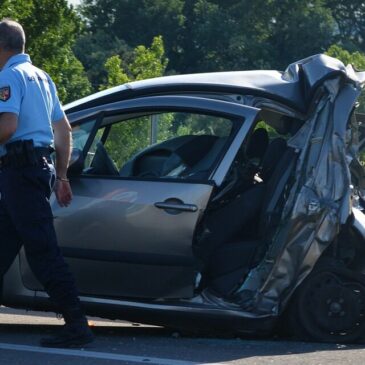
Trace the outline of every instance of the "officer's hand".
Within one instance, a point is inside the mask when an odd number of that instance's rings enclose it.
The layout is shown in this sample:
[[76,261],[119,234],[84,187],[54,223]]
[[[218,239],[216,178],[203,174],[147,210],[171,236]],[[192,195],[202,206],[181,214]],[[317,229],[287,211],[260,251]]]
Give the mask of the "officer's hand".
[[72,191],[70,185],[68,181],[58,180],[57,180],[55,185],[55,189],[54,189],[56,197],[58,204],[62,207],[66,207],[71,203],[72,197]]

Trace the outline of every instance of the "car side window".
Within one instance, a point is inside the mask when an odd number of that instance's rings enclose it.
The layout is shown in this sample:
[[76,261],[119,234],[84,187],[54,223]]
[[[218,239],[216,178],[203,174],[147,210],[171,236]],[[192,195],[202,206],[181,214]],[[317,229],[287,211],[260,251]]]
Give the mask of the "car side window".
[[84,173],[100,175],[112,175],[124,177],[153,178],[185,178],[206,179],[211,169],[224,147],[233,129],[233,121],[219,116],[181,112],[161,112],[130,118],[121,115],[119,120],[114,116],[110,125],[107,118],[102,124],[106,130],[102,138],[96,139],[93,144],[95,148],[93,159]]
[[92,129],[95,124],[96,120],[95,119],[81,124],[77,124],[72,126],[72,144],[73,148],[77,148],[82,152],[90,135]]

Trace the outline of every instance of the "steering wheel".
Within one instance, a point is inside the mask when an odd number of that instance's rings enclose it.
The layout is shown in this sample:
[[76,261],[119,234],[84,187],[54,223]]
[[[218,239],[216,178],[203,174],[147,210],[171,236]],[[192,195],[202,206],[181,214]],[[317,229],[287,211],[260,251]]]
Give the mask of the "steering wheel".
[[110,156],[108,154],[104,146],[101,142],[98,142],[95,154],[90,167],[92,168],[94,174],[107,175],[119,176],[119,174],[118,170]]

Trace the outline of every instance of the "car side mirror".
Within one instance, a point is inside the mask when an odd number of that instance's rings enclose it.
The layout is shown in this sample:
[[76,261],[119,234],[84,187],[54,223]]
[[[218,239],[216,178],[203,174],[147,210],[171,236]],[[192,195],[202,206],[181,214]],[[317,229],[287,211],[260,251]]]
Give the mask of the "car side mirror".
[[67,173],[68,173],[68,176],[77,176],[81,174],[84,168],[84,159],[82,151],[78,148],[73,148],[71,154],[69,165]]

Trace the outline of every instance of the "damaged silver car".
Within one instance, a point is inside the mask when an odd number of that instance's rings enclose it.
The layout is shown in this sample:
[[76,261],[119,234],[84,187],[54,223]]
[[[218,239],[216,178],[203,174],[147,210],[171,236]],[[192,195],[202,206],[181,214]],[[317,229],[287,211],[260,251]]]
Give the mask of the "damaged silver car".
[[[95,94],[67,105],[66,111],[73,127],[74,149],[69,174],[74,195],[73,204],[65,210],[52,201],[56,229],[62,250],[75,276],[85,310],[89,315],[180,328],[241,333],[269,334],[286,324],[295,335],[320,341],[355,342],[365,338],[365,174],[360,158],[365,146],[365,117],[362,113],[361,89],[365,79],[365,72],[356,72],[353,68],[325,55],[316,55],[290,65],[285,72],[271,71],[250,71],[171,76],[130,83]],[[5,276],[2,288],[2,303],[7,306],[51,310],[51,305],[22,253]]]

